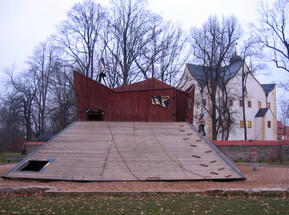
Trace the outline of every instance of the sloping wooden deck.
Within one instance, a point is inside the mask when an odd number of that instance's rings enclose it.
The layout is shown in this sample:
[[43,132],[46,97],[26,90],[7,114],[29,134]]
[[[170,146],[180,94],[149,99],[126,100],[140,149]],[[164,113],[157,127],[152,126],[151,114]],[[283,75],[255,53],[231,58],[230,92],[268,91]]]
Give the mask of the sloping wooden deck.
[[[37,151],[26,157],[15,167],[3,176],[7,178],[22,178],[56,180],[87,181],[113,181],[146,180],[190,180],[243,179],[244,177],[229,159],[212,144],[207,142],[198,135],[193,129],[190,124],[183,122],[178,123],[150,122],[75,122]],[[28,160],[44,160],[49,158],[52,162],[39,172],[27,171],[18,171]]]

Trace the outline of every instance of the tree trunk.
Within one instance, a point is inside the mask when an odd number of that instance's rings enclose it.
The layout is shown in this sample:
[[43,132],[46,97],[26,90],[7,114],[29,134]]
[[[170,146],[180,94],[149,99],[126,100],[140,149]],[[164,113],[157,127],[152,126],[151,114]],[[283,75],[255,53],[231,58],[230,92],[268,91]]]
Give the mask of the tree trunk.
[[242,105],[243,113],[243,119],[244,135],[244,140],[247,141],[247,131],[246,116],[245,98],[245,80],[246,80],[244,72],[244,65],[243,63],[242,70],[242,99],[243,105],[242,103],[243,107]]

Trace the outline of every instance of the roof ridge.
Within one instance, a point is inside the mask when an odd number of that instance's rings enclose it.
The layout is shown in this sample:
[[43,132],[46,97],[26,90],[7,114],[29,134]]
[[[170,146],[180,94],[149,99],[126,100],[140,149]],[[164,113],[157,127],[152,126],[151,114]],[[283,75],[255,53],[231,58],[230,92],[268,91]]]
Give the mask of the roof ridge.
[[[192,77],[197,81],[199,85],[203,88],[206,86],[207,80],[206,75],[204,71],[205,70],[209,69],[210,68],[202,65],[201,65],[189,63],[186,63],[186,67],[187,67]],[[226,82],[230,80],[232,78],[239,72],[242,65],[243,61],[236,61],[231,64],[224,66],[220,68],[220,73],[221,71],[224,75],[224,78]]]

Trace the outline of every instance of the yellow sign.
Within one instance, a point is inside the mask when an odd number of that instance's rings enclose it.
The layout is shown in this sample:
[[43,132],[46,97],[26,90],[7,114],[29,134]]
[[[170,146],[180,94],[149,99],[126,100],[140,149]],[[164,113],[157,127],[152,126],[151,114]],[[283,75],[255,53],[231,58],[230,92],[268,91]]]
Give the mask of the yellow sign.
[[151,97],[152,105],[153,105],[165,108],[167,108],[169,104],[169,96],[153,96]]

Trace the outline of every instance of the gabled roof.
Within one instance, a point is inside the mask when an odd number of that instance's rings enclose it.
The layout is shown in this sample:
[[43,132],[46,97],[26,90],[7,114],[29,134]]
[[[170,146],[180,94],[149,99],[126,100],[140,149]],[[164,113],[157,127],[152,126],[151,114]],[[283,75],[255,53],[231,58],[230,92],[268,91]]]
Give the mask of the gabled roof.
[[255,116],[256,117],[264,117],[269,109],[270,108],[263,108],[259,109],[259,110]]
[[276,84],[261,84],[261,85],[263,88],[265,92],[266,96],[275,88]]
[[191,75],[195,78],[198,83],[202,88],[206,86],[207,81],[206,76],[204,70],[206,70],[208,69],[200,65],[196,65],[187,63],[186,66],[188,69]]
[[[206,74],[210,74],[208,72],[208,67],[206,67],[199,65],[191,64],[187,63],[186,66],[192,76],[197,81],[201,88],[203,88],[205,87],[207,83],[207,79]],[[240,58],[231,61],[230,65],[227,66],[222,68],[223,74],[220,75],[224,75],[224,81],[226,82],[236,75],[240,69],[243,63],[242,59]]]
[[239,59],[241,60],[234,61],[229,65],[226,67],[224,67],[225,71],[226,71],[225,74],[225,81],[228,81],[229,80],[237,74],[241,68],[243,64],[243,62],[241,58]]

